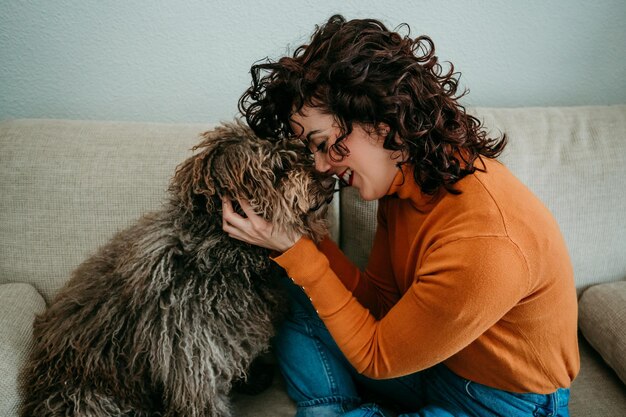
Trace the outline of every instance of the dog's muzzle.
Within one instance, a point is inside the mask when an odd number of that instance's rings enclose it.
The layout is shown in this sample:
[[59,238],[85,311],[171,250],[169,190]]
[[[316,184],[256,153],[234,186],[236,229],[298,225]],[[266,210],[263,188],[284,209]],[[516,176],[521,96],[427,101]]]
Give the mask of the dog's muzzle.
[[314,212],[327,205],[333,200],[334,193],[339,190],[335,188],[336,183],[336,179],[332,176],[325,175],[321,175],[317,178],[314,179],[320,187],[320,197],[319,201],[310,208],[308,212]]

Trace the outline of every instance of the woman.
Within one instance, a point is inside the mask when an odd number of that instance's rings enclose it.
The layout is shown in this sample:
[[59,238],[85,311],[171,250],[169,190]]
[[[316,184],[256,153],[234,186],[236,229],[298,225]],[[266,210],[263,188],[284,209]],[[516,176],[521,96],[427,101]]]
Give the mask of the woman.
[[401,36],[375,20],[347,20],[335,15],[312,35],[310,44],[299,47],[292,56],[252,67],[253,84],[239,102],[249,124],[259,136],[270,137],[291,135],[307,144],[319,171],[335,174],[344,185],[356,187],[364,200],[378,200],[377,229],[367,268],[361,273],[328,238],[317,246],[305,237],[289,235],[263,220],[241,201],[246,217],[235,214],[230,201],[223,201],[223,229],[232,237],[275,250],[275,259],[295,282],[289,285],[293,310],[276,339],[276,349],[289,394],[297,403],[299,416],[386,416],[398,411],[404,416],[495,416],[568,415],[569,386],[579,370],[576,326],[577,310],[572,267],[559,228],[547,208],[496,159],[506,144],[506,138],[488,138],[478,119],[468,115],[458,102],[457,81],[452,69],[443,73],[430,38]]

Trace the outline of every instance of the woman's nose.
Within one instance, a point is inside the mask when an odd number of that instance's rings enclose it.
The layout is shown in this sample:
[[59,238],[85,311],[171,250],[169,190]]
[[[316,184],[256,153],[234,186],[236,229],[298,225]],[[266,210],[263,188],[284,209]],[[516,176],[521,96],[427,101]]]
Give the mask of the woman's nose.
[[331,166],[327,158],[328,158],[327,154],[323,152],[314,152],[314,155],[315,169],[320,172],[326,173],[330,170]]

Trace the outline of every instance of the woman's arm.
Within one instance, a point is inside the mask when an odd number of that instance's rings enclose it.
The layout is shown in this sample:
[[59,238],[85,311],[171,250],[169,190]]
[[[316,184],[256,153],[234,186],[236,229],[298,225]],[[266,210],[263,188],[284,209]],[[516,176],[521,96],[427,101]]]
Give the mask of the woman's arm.
[[[362,304],[372,303],[380,306],[379,301],[365,298],[363,303],[347,288],[332,268],[329,260],[312,241],[304,237],[299,239],[280,255],[274,258],[305,291],[343,353],[358,371],[371,378],[389,378],[416,372],[434,365],[448,358],[467,346],[492,326],[514,306],[528,290],[529,275],[525,261],[516,245],[506,237],[489,236],[456,240],[443,245],[429,254],[414,273],[414,283],[381,319]],[[241,229],[228,234],[249,238],[261,246],[277,249],[275,242],[289,242],[289,236],[282,236],[252,212],[246,212],[248,219],[227,210],[224,215],[226,230]],[[372,292],[365,280],[359,276],[354,294]],[[244,211],[251,209],[243,203]],[[356,290],[362,285],[365,290]]]
[[[319,243],[318,249],[327,257],[330,267],[348,290],[354,293],[355,297],[377,317],[382,317],[401,296],[395,282],[388,250],[386,223],[382,214],[382,205],[379,205],[377,229],[372,250],[372,255],[365,271],[361,272],[343,253],[336,244],[328,238]],[[250,205],[244,201],[238,202],[246,215],[245,219],[234,211],[230,200],[223,199],[223,230],[234,238],[282,253],[292,248],[300,240],[302,236],[290,235],[283,231],[275,230],[273,225],[254,213]]]
[[382,318],[401,297],[401,293],[397,285],[389,251],[389,237],[386,224],[384,204],[378,204],[376,231],[367,266],[364,271],[360,271],[333,242],[325,240],[318,247],[326,256],[330,263],[330,267],[363,306],[367,307],[375,317]]
[[[525,261],[516,246],[505,237],[485,237],[451,242],[432,252],[415,273],[415,282],[395,305],[379,320],[348,291],[329,266],[328,260],[311,241],[304,239],[296,247],[275,259],[305,291],[343,353],[358,371],[371,378],[389,378],[416,372],[434,365],[454,355],[475,340],[508,312],[528,290],[528,272]],[[303,257],[307,259],[306,265],[302,261]]]

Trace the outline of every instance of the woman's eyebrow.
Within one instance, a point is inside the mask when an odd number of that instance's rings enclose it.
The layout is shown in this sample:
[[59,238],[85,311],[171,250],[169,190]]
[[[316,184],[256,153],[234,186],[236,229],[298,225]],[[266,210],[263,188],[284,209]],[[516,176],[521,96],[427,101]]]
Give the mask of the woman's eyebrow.
[[312,137],[313,135],[321,132],[321,130],[311,130],[306,136],[306,140],[308,143],[311,139],[311,135]]

